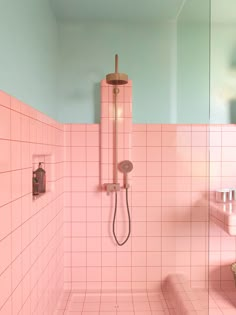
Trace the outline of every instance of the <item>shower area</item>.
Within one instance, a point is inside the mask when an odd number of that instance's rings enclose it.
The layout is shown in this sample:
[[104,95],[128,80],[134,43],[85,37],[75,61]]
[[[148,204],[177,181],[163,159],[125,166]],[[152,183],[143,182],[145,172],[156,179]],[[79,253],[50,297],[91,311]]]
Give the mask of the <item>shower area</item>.
[[[0,13],[0,37],[3,49],[0,50],[0,251],[0,315],[178,315],[236,315],[236,298],[235,279],[231,266],[236,260],[235,185],[236,171],[235,82],[235,18],[226,23],[226,6],[229,12],[233,4],[228,0],[222,4],[215,0],[178,0],[148,1],[145,7],[131,1],[92,2],[55,0],[24,1],[27,12],[11,0],[3,0],[3,9]],[[17,40],[7,40],[21,37],[24,31],[24,45]]]
[[[72,161],[68,182],[69,188],[67,194],[68,203],[65,209],[67,219],[64,223],[67,231],[65,248],[64,283],[65,291],[57,307],[57,314],[72,312],[83,314],[177,314],[209,314],[209,218],[210,214],[209,175],[209,140],[210,130],[208,124],[136,124],[132,122],[133,112],[133,81],[124,73],[118,71],[118,55],[115,55],[115,72],[106,75],[100,84],[101,120],[100,125],[69,125],[66,138],[69,145],[76,153],[70,152]],[[78,151],[85,147],[86,154],[82,162],[79,157]],[[219,310],[216,304],[211,313]],[[119,64],[122,69],[122,57]]]

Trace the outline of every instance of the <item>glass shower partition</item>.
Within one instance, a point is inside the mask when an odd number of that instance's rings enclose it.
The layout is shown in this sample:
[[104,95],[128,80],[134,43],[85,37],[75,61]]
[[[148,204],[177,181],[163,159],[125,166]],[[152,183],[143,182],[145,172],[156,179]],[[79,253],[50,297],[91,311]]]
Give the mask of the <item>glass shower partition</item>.
[[[175,240],[174,253],[174,260],[166,270],[166,276],[163,289],[174,310],[176,315],[187,314],[210,314],[209,303],[209,288],[210,282],[209,275],[209,251],[210,201],[211,197],[210,190],[210,153],[209,149],[210,129],[209,125],[210,121],[209,113],[210,105],[210,0],[186,0],[177,19],[176,50],[176,104],[175,115],[177,124],[172,126],[175,136],[175,199],[175,213],[173,219],[171,237]],[[163,255],[168,257],[168,243],[163,249]],[[171,183],[167,173],[167,177],[162,179],[165,183]],[[168,225],[163,221],[163,228]],[[161,213],[165,212],[164,206]],[[162,233],[167,233],[164,228]],[[163,214],[163,218],[169,216]]]

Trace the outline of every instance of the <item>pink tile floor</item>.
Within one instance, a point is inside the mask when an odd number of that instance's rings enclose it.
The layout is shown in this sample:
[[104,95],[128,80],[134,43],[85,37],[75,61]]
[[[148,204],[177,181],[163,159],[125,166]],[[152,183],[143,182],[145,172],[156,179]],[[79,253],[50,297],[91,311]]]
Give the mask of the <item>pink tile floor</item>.
[[[168,303],[161,292],[157,293],[153,292],[131,293],[121,293],[117,294],[113,293],[90,293],[72,292],[66,291],[61,298],[54,315],[133,315],[171,315],[178,314],[178,310],[175,314],[173,309],[168,306]],[[194,301],[199,304],[202,311],[189,312],[189,314],[180,314],[183,315],[236,315],[236,291],[229,291],[215,290],[210,292],[210,295],[208,299],[208,291],[194,290],[198,301]]]
[[56,310],[54,315],[70,314],[71,315],[131,315],[169,315],[170,313],[166,302],[162,294],[163,293],[145,293],[147,292],[139,293],[118,293],[120,294],[112,293],[104,293],[100,294],[96,293],[91,293],[87,294],[72,292],[74,293],[65,292]]
[[232,291],[228,291],[216,290],[210,292],[209,303],[209,315],[235,315],[236,313],[236,290]]

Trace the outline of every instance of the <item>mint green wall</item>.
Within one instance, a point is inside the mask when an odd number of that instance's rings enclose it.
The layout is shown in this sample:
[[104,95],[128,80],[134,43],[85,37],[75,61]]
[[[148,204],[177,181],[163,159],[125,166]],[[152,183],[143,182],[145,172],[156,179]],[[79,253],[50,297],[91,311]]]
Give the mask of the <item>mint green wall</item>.
[[177,36],[177,122],[182,123],[209,123],[209,89],[210,75],[209,71],[210,53],[210,8],[209,1],[205,0],[192,0],[190,1],[186,1],[185,5],[178,19]]
[[212,23],[211,32],[211,108],[210,114],[211,118],[211,123],[236,123],[236,22],[236,18],[234,23],[233,20],[229,23],[223,22],[216,22]]
[[176,27],[175,23],[122,23],[93,23],[72,24],[64,23],[59,25],[59,35],[60,49],[58,85],[59,107],[59,120],[65,122],[83,122],[91,123],[100,121],[100,97],[99,84],[106,74],[114,71],[114,59],[115,53],[119,53],[119,70],[128,74],[133,83],[133,121],[137,123],[167,123],[172,122],[171,110],[175,103],[175,98],[173,86],[175,82],[175,44]]
[[1,44],[0,55],[0,89],[5,91],[54,118],[62,122],[94,123],[100,121],[100,81],[108,73],[114,71],[114,55],[118,52],[120,59],[120,71],[128,74],[133,83],[133,122],[138,123],[205,123],[209,121],[209,27],[207,20],[209,13],[209,0],[187,0],[183,9],[177,21],[156,23],[138,22],[105,22],[84,22],[74,24],[65,22],[57,22],[53,14],[48,0],[0,0],[0,40]]
[[0,41],[1,45],[0,52],[0,89],[3,90],[55,118],[55,98],[56,94],[55,87],[55,82],[57,54],[57,25],[49,4],[48,0],[0,0]]

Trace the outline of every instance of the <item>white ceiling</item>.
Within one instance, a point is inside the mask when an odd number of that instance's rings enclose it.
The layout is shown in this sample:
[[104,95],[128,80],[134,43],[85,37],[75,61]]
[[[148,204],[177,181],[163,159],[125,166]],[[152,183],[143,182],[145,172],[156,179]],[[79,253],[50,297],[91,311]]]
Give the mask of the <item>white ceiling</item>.
[[186,0],[110,0],[51,0],[53,10],[58,20],[63,21],[79,21],[83,20],[104,21],[110,21],[110,20],[119,22],[124,21],[124,22],[131,21],[131,22],[138,21],[164,21],[175,20],[181,9],[185,1]]

